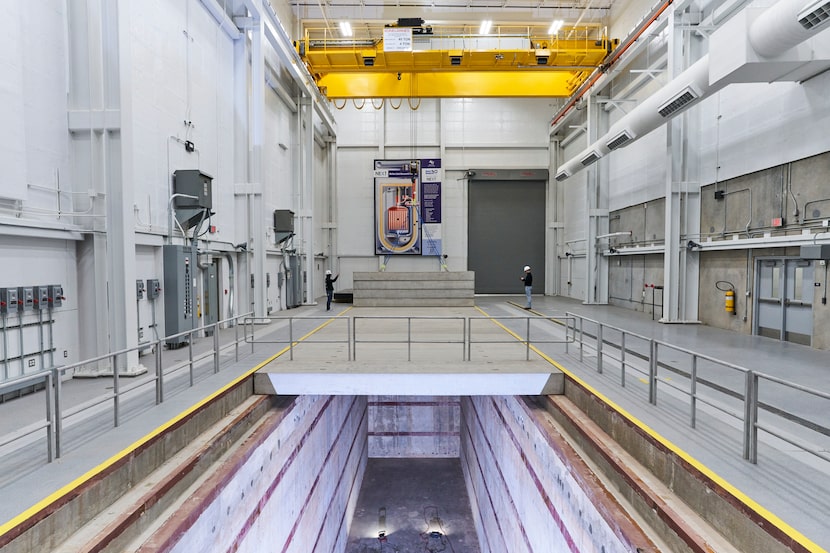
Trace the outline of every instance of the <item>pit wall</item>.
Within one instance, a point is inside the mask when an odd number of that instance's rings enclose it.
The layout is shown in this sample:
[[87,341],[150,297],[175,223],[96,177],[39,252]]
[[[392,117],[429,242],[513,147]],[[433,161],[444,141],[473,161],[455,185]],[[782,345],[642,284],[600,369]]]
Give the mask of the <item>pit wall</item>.
[[368,456],[375,458],[455,458],[459,457],[460,445],[459,429],[460,425],[460,400],[458,396],[369,396],[368,401]]
[[551,427],[537,424],[521,398],[509,396],[462,398],[461,459],[482,553],[500,553],[506,551],[543,551],[601,553],[620,552],[649,552],[658,550],[650,540],[643,535],[631,536],[639,532],[621,509],[617,507],[566,443],[552,436]]
[[365,397],[341,396],[298,396],[290,409],[278,418],[263,421],[263,425],[242,443],[221,469],[188,501],[196,506],[185,504],[176,515],[188,519],[175,546],[158,550],[186,553],[196,551],[235,551],[240,552],[281,551],[285,553],[344,552],[348,537],[348,530],[365,470],[367,456],[366,451],[367,407]]

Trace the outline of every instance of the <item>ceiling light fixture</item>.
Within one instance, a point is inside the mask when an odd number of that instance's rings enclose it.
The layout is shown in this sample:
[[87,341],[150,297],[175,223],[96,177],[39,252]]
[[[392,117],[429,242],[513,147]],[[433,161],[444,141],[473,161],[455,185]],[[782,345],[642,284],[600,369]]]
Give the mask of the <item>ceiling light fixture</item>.
[[554,20],[551,25],[548,31],[548,35],[553,35],[557,34],[562,27],[565,21],[561,20]]
[[352,35],[352,29],[350,23],[347,21],[342,21],[338,23],[340,24],[339,25],[342,36],[347,37],[351,37]]
[[484,35],[488,34],[490,30],[492,25],[492,21],[490,20],[484,20],[481,24],[479,31],[479,34]]

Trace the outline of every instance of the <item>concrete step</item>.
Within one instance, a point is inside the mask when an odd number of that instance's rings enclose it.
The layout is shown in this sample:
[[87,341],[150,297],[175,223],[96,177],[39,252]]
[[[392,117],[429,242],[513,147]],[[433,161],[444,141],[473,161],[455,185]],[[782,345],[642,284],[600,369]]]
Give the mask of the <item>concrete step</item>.
[[135,546],[129,546],[166,517],[167,510],[187,494],[188,489],[210,472],[210,467],[219,461],[241,439],[253,428],[272,402],[261,396],[252,396],[247,400],[231,411],[226,418],[192,439],[187,445],[169,458],[157,469],[142,480],[130,483],[130,489],[55,549],[55,553],[120,552],[135,550]]
[[470,271],[453,272],[356,272],[353,276],[354,285],[353,292],[353,299],[355,307],[470,307],[474,305],[474,273]]

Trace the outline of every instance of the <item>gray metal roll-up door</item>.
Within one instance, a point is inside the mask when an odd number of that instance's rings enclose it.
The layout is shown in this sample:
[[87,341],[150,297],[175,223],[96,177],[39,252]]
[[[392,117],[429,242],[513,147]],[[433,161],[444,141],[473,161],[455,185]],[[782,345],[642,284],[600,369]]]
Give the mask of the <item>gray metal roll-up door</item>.
[[[475,293],[524,294],[524,287],[519,279],[526,264],[531,266],[534,279],[534,294],[542,294],[544,290],[544,264],[546,185],[547,171],[530,172],[538,180],[519,180],[511,178],[514,171],[505,171],[503,176],[498,172],[470,171],[477,174],[469,179],[468,208],[468,269],[475,272]],[[481,173],[494,174],[495,178],[478,178]]]

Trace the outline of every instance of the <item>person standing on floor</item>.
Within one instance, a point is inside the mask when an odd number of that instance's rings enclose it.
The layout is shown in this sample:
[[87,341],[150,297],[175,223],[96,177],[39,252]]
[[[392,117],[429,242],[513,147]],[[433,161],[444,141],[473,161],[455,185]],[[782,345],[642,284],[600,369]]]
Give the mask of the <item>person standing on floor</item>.
[[331,303],[333,298],[334,284],[338,277],[339,277],[339,273],[332,277],[332,270],[325,270],[325,286],[327,298],[327,305],[326,309],[327,311],[331,309]]
[[531,309],[532,285],[533,279],[530,266],[524,266],[524,273],[519,279],[524,282],[526,300],[526,304],[525,309]]

